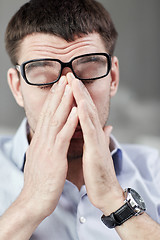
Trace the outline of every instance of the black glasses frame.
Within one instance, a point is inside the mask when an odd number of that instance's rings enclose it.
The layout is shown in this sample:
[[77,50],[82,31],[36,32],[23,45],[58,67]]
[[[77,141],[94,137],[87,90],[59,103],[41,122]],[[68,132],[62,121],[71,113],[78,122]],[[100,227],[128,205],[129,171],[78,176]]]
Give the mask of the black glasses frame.
[[[63,69],[67,67],[71,69],[72,71],[72,72],[77,79],[84,81],[91,80],[95,80],[106,77],[109,73],[111,68],[112,61],[111,63],[111,55],[106,53],[88,53],[90,54],[85,54],[77,56],[73,58],[68,62],[62,62],[62,61],[58,59],[46,58],[40,59],[36,59],[28,61],[25,62],[20,65],[17,64],[15,67],[21,74],[26,83],[30,85],[38,86],[42,86],[51,85],[55,83],[60,79]],[[28,81],[26,76],[25,69],[25,65],[29,63],[41,61],[47,61],[47,60],[51,61],[55,61],[60,63],[61,65],[61,70],[58,77],[55,81],[49,83],[39,84],[35,84]],[[106,56],[106,57],[108,61],[108,68],[106,74],[102,75],[104,76],[94,78],[86,79],[82,79],[78,77],[74,71],[73,67],[72,66],[72,62],[77,59],[83,57],[91,56],[92,55],[99,55]]]

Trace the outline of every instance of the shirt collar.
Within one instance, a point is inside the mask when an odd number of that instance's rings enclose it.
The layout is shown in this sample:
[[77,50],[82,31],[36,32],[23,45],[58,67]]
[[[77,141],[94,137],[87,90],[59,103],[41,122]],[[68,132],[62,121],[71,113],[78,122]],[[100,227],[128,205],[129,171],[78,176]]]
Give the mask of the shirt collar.
[[111,135],[110,139],[112,147],[112,151],[111,153],[114,165],[115,171],[117,176],[120,175],[120,174],[122,170],[122,161],[123,157],[122,150],[120,145],[113,135]]

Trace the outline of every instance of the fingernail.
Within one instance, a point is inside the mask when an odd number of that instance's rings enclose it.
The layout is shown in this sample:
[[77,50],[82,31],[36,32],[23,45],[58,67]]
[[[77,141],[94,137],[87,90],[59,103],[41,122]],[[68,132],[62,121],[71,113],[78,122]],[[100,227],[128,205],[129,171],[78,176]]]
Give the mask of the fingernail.
[[74,75],[72,75],[74,74],[70,72],[67,74],[67,78],[70,79],[75,79]]
[[77,107],[73,107],[70,114],[71,117],[77,115]]
[[81,80],[77,80],[79,84],[80,87],[83,88],[84,88],[84,85]]
[[57,85],[57,83],[54,83],[50,91],[53,93],[55,92],[55,89]]
[[65,89],[64,96],[66,96],[70,91],[70,86],[67,84]]
[[66,77],[64,76],[62,76],[59,81],[59,86],[63,85],[64,81],[65,83]]
[[113,126],[108,126],[110,127],[109,130],[109,135],[110,135],[113,129]]

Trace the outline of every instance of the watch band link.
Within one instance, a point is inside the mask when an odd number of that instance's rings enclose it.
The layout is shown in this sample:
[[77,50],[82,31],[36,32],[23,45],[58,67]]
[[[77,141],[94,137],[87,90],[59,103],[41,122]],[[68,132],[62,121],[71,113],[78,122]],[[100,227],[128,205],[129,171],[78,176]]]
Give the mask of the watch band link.
[[125,204],[116,211],[113,213],[112,213],[108,216],[103,215],[101,219],[103,223],[109,227],[109,228],[113,228],[117,226],[119,226],[129,219],[133,216],[135,215],[135,214],[134,210],[130,207],[128,203],[126,202]]
[[114,217],[119,224],[120,222],[120,225],[129,219],[133,216],[135,215],[135,211],[132,209],[128,203],[127,201],[124,205],[115,212],[114,213]]

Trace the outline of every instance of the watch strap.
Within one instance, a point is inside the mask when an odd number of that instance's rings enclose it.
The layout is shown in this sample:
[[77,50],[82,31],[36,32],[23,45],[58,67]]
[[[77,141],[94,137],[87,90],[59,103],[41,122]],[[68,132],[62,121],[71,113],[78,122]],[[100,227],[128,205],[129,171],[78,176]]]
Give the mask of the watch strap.
[[116,211],[112,213],[108,216],[103,215],[101,218],[102,222],[108,227],[111,228],[115,228],[113,227],[119,226],[129,219],[133,216],[135,215],[135,211],[132,209],[128,203],[127,201],[125,204]]

